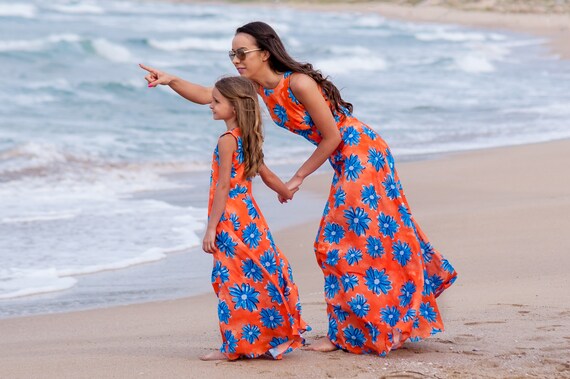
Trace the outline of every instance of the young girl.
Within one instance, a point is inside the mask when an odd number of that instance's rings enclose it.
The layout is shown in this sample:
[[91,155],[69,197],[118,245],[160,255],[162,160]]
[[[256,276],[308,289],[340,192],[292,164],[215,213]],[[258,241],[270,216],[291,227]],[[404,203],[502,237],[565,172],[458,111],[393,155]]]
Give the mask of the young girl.
[[[386,355],[389,351],[398,347],[406,340],[417,341],[443,330],[443,324],[435,298],[453,283],[457,275],[451,264],[434,249],[412,214],[397,173],[390,149],[378,133],[353,115],[353,106],[343,99],[337,87],[310,64],[296,61],[289,55],[277,33],[264,22],[251,22],[237,29],[229,56],[240,75],[254,82],[275,123],[316,145],[314,152],[299,168],[287,185],[291,189],[297,189],[307,177],[328,159],[334,171],[330,191],[315,242],[315,254],[324,276],[324,291],[328,317],[328,336],[312,346],[314,350],[329,351],[339,348],[353,353]],[[211,89],[142,65],[149,73],[146,77],[150,87],[168,85],[186,99],[199,104],[208,103],[213,95]]]
[[266,185],[278,193],[282,198],[291,199],[293,194],[276,175],[264,165],[262,147],[263,140],[261,114],[255,89],[251,81],[240,77],[226,77],[218,81],[213,89],[210,107],[215,120],[223,120],[228,130],[221,135],[213,155],[208,212],[208,223],[203,242],[203,250],[213,255],[212,285],[219,300],[218,307],[219,324],[223,342],[220,351],[201,356],[203,360],[225,359],[234,360],[242,357],[253,358],[268,354],[275,359],[281,359],[282,355],[304,344],[301,335],[308,327],[301,317],[298,290],[293,281],[291,268],[286,258],[275,245],[268,227],[252,195],[251,181],[258,173]]

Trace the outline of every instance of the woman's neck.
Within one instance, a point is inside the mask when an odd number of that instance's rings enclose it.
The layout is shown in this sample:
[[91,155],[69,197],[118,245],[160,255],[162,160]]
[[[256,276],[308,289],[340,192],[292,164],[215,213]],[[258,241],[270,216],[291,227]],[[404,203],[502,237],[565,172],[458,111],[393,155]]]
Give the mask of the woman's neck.
[[283,77],[282,73],[275,72],[268,67],[263,70],[257,75],[250,79],[262,86],[263,88],[272,89],[278,86]]

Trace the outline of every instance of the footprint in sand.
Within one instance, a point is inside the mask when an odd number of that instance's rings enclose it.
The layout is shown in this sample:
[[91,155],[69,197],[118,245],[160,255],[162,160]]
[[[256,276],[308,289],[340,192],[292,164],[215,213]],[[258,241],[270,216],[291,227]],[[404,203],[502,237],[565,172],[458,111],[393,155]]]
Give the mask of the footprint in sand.
[[479,321],[477,322],[468,322],[463,324],[467,326],[486,324],[503,324],[507,322],[505,321]]
[[556,331],[557,328],[563,327],[563,325],[548,325],[546,326],[541,326],[536,328],[537,330],[546,331]]

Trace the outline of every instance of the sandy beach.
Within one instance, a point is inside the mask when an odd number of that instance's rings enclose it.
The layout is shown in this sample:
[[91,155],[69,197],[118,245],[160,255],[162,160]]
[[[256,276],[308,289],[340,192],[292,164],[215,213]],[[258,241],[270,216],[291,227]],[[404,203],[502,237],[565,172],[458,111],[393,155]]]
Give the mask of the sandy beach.
[[[210,294],[184,299],[62,314],[0,320],[0,332],[2,336],[0,377],[8,378],[54,377],[61,378],[110,378],[145,377],[185,378],[260,377],[441,377],[570,377],[570,303],[568,271],[570,257],[567,253],[569,238],[564,231],[570,228],[570,177],[565,174],[570,153],[570,140],[494,149],[452,155],[436,160],[399,164],[400,175],[415,215],[434,244],[454,265],[460,274],[459,280],[438,299],[446,327],[446,331],[422,343],[408,343],[385,358],[352,355],[339,351],[325,354],[298,350],[279,362],[265,360],[226,362],[201,362],[196,356],[219,345],[215,295]],[[276,236],[277,242],[290,259],[301,294],[304,316],[314,329],[307,337],[308,343],[326,335],[326,322],[321,273],[315,262],[312,245],[318,221],[284,230]],[[306,187],[326,193],[329,175],[313,177]]]
[[[408,343],[385,358],[352,355],[339,351],[325,354],[299,349],[279,361],[261,359],[230,362],[201,362],[197,355],[219,347],[220,340],[214,292],[182,299],[67,313],[0,320],[0,378],[260,378],[278,377],[385,378],[570,378],[570,280],[567,273],[570,268],[570,216],[570,176],[568,170],[570,144],[567,140],[458,153],[416,162],[398,163],[397,168],[415,217],[433,243],[457,269],[459,277],[456,283],[440,296],[439,303],[446,330],[421,343]],[[520,14],[458,9],[436,5],[413,7],[390,4],[362,3],[346,5],[303,4],[303,8],[378,12],[386,17],[412,21],[452,23],[525,32],[548,38],[556,55],[570,59],[570,15]],[[277,243],[290,260],[300,292],[304,316],[314,330],[306,335],[308,344],[325,336],[327,327],[321,270],[316,263],[312,247],[320,216],[316,213],[312,221],[281,230],[274,236]],[[330,183],[330,173],[311,176],[301,189],[315,193],[324,206]]]

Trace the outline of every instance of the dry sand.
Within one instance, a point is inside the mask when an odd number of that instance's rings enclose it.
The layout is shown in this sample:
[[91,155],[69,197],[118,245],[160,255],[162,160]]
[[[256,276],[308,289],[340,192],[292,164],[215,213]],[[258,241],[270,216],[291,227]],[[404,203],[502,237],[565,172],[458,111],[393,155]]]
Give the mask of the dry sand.
[[[438,299],[447,330],[421,343],[408,343],[385,358],[352,355],[339,351],[325,354],[308,351],[296,351],[281,361],[260,360],[229,362],[201,362],[196,356],[220,345],[214,293],[186,299],[62,314],[0,320],[0,378],[150,378],[305,377],[367,378],[380,377],[501,377],[570,377],[570,303],[568,271],[570,267],[570,177],[567,166],[570,159],[570,139],[548,143],[462,153],[435,160],[400,164],[400,175],[415,215],[435,246],[453,263],[459,273],[459,280]],[[326,322],[321,273],[315,262],[311,246],[319,222],[315,221],[282,231],[276,235],[277,242],[289,257],[301,292],[304,315],[314,329],[308,336],[308,343],[326,334]],[[303,188],[327,193],[330,175],[314,176]]]
[[[548,143],[478,151],[452,155],[436,160],[399,164],[398,169],[415,217],[436,247],[446,256],[459,272],[459,280],[438,299],[447,331],[417,344],[408,343],[385,358],[353,355],[338,351],[327,354],[298,350],[281,361],[260,360],[229,362],[200,362],[197,355],[220,345],[214,293],[185,299],[62,314],[0,320],[0,378],[220,378],[265,377],[410,378],[420,377],[495,378],[539,377],[570,378],[570,253],[570,173],[570,139]],[[436,6],[411,7],[368,3],[348,6],[350,10],[377,11],[385,16],[416,21],[447,22],[524,31],[553,38],[553,46],[561,56],[570,57],[568,15],[521,15],[466,11]],[[304,315],[314,329],[308,336],[308,343],[326,334],[326,320],[321,273],[315,262],[312,246],[319,219],[317,214],[313,222],[277,233],[276,240],[290,260],[301,292]],[[311,177],[303,188],[319,191],[325,200],[330,180],[329,174]],[[339,9],[340,5],[325,5],[326,9]]]

